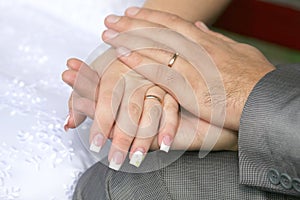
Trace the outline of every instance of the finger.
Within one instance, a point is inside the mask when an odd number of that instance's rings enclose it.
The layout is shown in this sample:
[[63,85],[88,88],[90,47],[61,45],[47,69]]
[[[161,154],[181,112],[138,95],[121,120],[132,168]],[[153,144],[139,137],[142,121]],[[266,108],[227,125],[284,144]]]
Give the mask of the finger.
[[[139,9],[139,12],[133,14],[131,11],[139,8],[128,8],[125,13],[126,16],[122,16],[110,15],[106,17],[105,22],[105,26],[118,32],[122,32],[131,30],[135,29],[155,27],[158,28],[170,28],[176,31],[183,30],[187,33],[186,35],[190,37],[191,31],[189,30],[193,29],[198,30],[195,26],[189,22],[177,16],[172,14],[159,11],[155,11],[150,9]],[[178,25],[179,24],[182,26],[178,27]]]
[[237,133],[231,130],[218,127],[209,123],[209,122],[205,121],[194,116],[184,110],[182,110],[180,117],[180,123],[176,133],[176,135],[172,144],[171,149],[178,150],[193,150],[191,151],[199,150],[199,153],[206,153],[211,150],[215,151],[226,150],[232,150],[237,151]]
[[97,96],[98,96],[98,90],[100,79],[96,71],[92,70],[88,65],[81,61],[77,59],[69,59],[67,63],[67,64],[70,69],[65,71],[62,76],[63,76],[63,80],[68,84],[81,96],[95,101]]
[[[135,66],[136,67],[143,64],[150,64],[142,62],[141,56],[136,56],[138,55],[133,53],[130,55],[131,51],[138,51],[142,55],[151,59],[151,63],[157,63],[157,62],[166,66],[169,64],[170,60],[174,55],[175,49],[182,50],[179,53],[180,57],[177,58],[175,65],[171,67],[180,73],[189,80],[193,80],[195,76],[204,76],[212,70],[216,70],[216,68],[213,68],[214,64],[204,49],[200,46],[182,37],[182,36],[168,30],[148,30],[147,34],[151,33],[151,38],[146,38],[138,36],[136,31],[124,34],[122,32],[113,38],[109,38],[109,34],[105,34],[111,30],[104,31],[103,37],[106,42],[118,49],[117,50],[119,59],[131,68]],[[202,80],[198,78],[197,82],[193,83],[196,85]],[[161,42],[165,42],[166,44],[171,46],[172,48],[162,44]],[[138,32],[138,34],[143,34],[143,32]],[[160,39],[159,35],[163,35]],[[178,41],[175,44],[174,41]],[[127,57],[131,57],[128,60]],[[206,70],[210,68],[214,69]],[[181,58],[182,55],[184,59]],[[211,76],[210,74],[206,75]]]
[[78,59],[74,58],[70,58],[72,59],[68,59],[67,64],[68,68],[78,73],[80,73],[80,75],[89,79],[93,82],[97,82],[99,79],[99,77],[97,73],[91,69],[91,67],[82,61]]
[[109,69],[111,64],[116,60],[116,54],[114,49],[112,48],[108,48],[110,49],[106,50],[103,54],[101,50],[101,55],[99,55],[99,53],[97,50],[91,54],[94,55],[94,54],[97,56],[89,66],[94,70],[96,71],[99,78],[102,78],[103,74]]
[[165,28],[165,26],[147,21],[138,19],[132,19],[126,16],[122,16],[110,15],[106,17],[104,22],[107,28],[113,29],[118,32],[122,32],[135,29],[144,28],[156,27],[161,28]]
[[[153,31],[148,31],[149,27],[155,28],[159,28],[166,27],[170,28],[190,39],[200,44],[210,52],[211,46],[216,38],[221,39],[226,42],[235,43],[235,41],[219,33],[210,30],[201,22],[196,22],[195,25],[177,16],[168,13],[147,9],[140,9],[140,11],[131,18],[127,17],[112,16],[108,16],[106,22],[106,26],[110,29],[118,32],[122,32],[131,30],[135,30],[134,33],[144,37],[152,38],[153,40],[153,35],[155,35],[155,41],[159,41],[168,45],[165,41],[168,36],[161,34],[153,34]],[[110,36],[113,37],[117,35],[115,31],[114,33],[110,32]],[[119,20],[109,20],[112,18],[116,18]],[[171,40],[173,43],[178,40]],[[158,15],[163,18],[157,17]],[[142,28],[145,29],[138,30]],[[131,10],[132,8],[128,9]]]
[[[151,36],[155,42],[160,34],[160,36],[164,35],[164,41],[174,49],[178,49],[180,56],[172,67],[176,72],[164,66],[153,65],[145,66],[146,63],[141,62],[144,58],[138,55],[134,52],[130,53],[130,50],[125,51],[122,45],[126,45],[130,46],[134,41],[137,45],[139,43],[135,41],[143,40],[144,39],[133,34],[126,34],[124,39],[122,33],[108,42],[117,47],[117,51],[119,52],[119,59],[128,66],[144,76],[148,79],[166,89],[183,107],[197,116],[200,117],[200,113],[199,108],[201,108],[201,117],[214,124],[222,126],[224,119],[223,120],[226,100],[225,102],[226,95],[222,79],[219,70],[212,59],[210,55],[206,52],[204,48],[180,35],[168,30],[153,30],[148,32],[152,32]],[[160,53],[153,53],[156,51],[148,51],[147,57],[151,58],[152,62],[149,63],[153,64],[153,60],[162,60],[166,58],[171,58],[174,56],[167,51],[165,53],[161,49]],[[149,46],[141,46],[137,49],[150,49]],[[179,64],[182,59],[185,63]],[[171,55],[164,56],[169,53]],[[143,67],[139,66],[143,63]],[[220,115],[220,111],[222,111],[222,115]],[[151,40],[149,38],[145,40]],[[146,50],[142,50],[144,53]]]
[[109,138],[112,130],[123,95],[125,87],[125,81],[122,75],[128,70],[123,63],[119,62],[120,61],[116,61],[111,64],[109,69],[103,74],[100,85],[99,89],[99,93],[97,102],[94,120],[91,127],[90,132],[90,150],[98,153],[101,149],[105,142],[107,138]]
[[[144,76],[149,80],[154,83],[158,85],[165,90],[170,94],[184,107],[189,111],[196,115],[196,116],[200,116],[198,106],[202,103],[198,101],[196,97],[200,96],[202,94],[197,94],[198,88],[202,89],[206,87],[205,83],[200,79],[195,76],[200,73],[193,68],[189,67],[190,63],[187,62],[183,59],[178,57],[172,67],[171,69],[165,65],[158,64],[151,59],[147,57],[142,56],[136,52],[132,52],[125,56],[121,56],[118,58],[128,66],[132,68],[136,71]],[[164,57],[172,58],[173,55],[168,52],[164,52],[163,54],[157,55],[152,55],[152,57],[156,57],[158,59],[165,59],[160,57]],[[209,108],[204,106],[203,110],[205,115],[200,117],[209,117]],[[179,70],[181,74],[177,73]],[[120,51],[120,47],[117,51]],[[202,100],[204,98],[198,98]]]
[[[159,41],[163,44],[165,44],[165,40],[167,39],[166,35],[161,34],[155,34],[155,38],[153,38],[153,31],[150,29],[165,29],[169,27],[153,21],[146,20],[144,19],[132,18],[124,16],[119,16],[111,15],[106,18],[105,23],[107,28],[112,31],[106,33],[106,37],[101,36],[106,43],[106,38],[113,38],[117,36],[120,32],[124,33],[129,32],[134,32],[134,34],[142,37],[154,39],[154,41]],[[200,41],[203,46],[210,44],[208,41],[214,39],[210,35],[202,31],[193,24],[182,19],[178,22],[180,22],[179,27],[176,26],[172,28],[172,32],[173,31],[180,33],[191,40],[196,42]],[[111,20],[111,18],[118,18],[118,20]],[[165,13],[162,14],[165,15]]]
[[62,74],[62,80],[71,87],[73,88],[74,83],[76,79],[77,73],[78,72],[71,69],[67,69],[69,70],[65,70]]
[[[110,30],[104,32],[103,36],[110,45],[116,47],[117,54],[119,59],[129,67],[132,68],[138,67],[144,65],[149,65],[153,64],[153,66],[158,64],[162,64],[166,66],[169,64],[170,59],[174,56],[174,52],[169,49],[160,48],[159,46],[160,44],[151,40],[137,36],[129,34],[121,34],[116,37],[112,39],[106,34]],[[189,68],[190,63],[178,56],[175,63],[173,63],[172,68],[180,71],[183,76],[189,77],[198,72],[194,69],[189,69],[193,71],[186,70],[186,68]],[[131,49],[137,49],[139,53],[132,52]],[[177,84],[173,82],[173,78],[169,81],[172,82],[171,84]],[[153,74],[161,74],[153,72]],[[174,72],[172,70],[168,70],[171,72]],[[139,46],[136,45],[140,42]],[[170,78],[169,76],[164,78]]]
[[[180,123],[179,131],[177,131],[176,135],[173,142],[171,149],[177,150],[204,151],[211,151],[209,150],[217,151],[228,150],[233,151],[237,151],[237,142],[238,138],[236,132],[229,129],[222,128],[212,125],[205,121],[198,118],[193,120],[186,118],[182,118],[182,123]],[[220,135],[214,138],[214,140],[207,142],[205,138],[207,134],[211,133],[209,129],[214,131],[216,133],[213,135]],[[204,146],[203,143],[207,143],[207,146]],[[195,124],[199,127],[197,129]],[[213,148],[210,147],[212,144]]]
[[[195,22],[196,28],[194,25],[180,17],[173,14],[168,13],[144,8],[139,8],[133,7],[128,9],[127,9],[125,13],[126,15],[135,19],[144,20],[163,26],[167,27],[180,33],[186,37],[194,41],[199,42],[205,47],[209,45],[215,38],[221,39],[227,42],[231,42],[235,43],[235,41],[219,33],[209,30],[206,25],[202,22]],[[202,31],[197,31],[197,26]],[[122,25],[126,27],[124,23]]]
[[[169,62],[170,58],[167,56],[154,56],[152,55],[161,54],[166,55],[165,51],[169,52],[173,52],[175,51],[162,43],[153,40],[138,36],[139,35],[144,33],[144,29],[141,33],[140,31],[136,32],[123,33],[119,34],[119,33],[113,37],[111,37],[112,33],[110,33],[115,31],[109,29],[109,30],[104,31],[102,37],[105,42],[111,45],[116,48],[119,47],[125,47],[131,50],[137,50],[143,55],[150,56],[153,60],[158,62],[159,63],[166,64]],[[127,53],[126,50],[123,52],[118,52],[117,56],[119,56]],[[137,33],[138,35],[134,35]]]
[[145,96],[144,104],[141,118],[139,122],[139,125],[136,136],[132,144],[130,154],[129,156],[130,160],[130,164],[135,165],[133,166],[139,167],[147,153],[153,140],[153,139],[158,132],[159,125],[162,113],[162,104],[165,93],[166,92],[159,87],[155,86],[150,88],[147,92]]
[[[92,78],[94,77],[88,76],[90,77],[86,77],[80,72],[82,71],[78,71],[71,69],[67,69],[69,70],[64,71],[62,75],[62,80],[66,83],[73,88],[74,91],[84,98],[87,98],[95,101],[97,96],[98,96],[98,88],[99,78],[96,80]],[[92,73],[94,74],[92,75],[96,75],[98,74],[94,71],[90,69],[88,70]]]
[[146,86],[133,90],[127,85],[132,85],[126,81],[126,86],[125,91],[119,111],[116,123],[114,127],[112,143],[108,157],[109,163],[109,167],[115,170],[119,170],[124,161],[125,158],[129,150],[135,136],[142,111],[144,100],[144,96],[147,89]]
[[222,34],[212,31],[202,22],[200,21],[196,21],[198,22],[195,22],[196,27],[197,27],[204,32],[209,34],[213,36],[218,38],[227,42],[236,43],[235,41],[227,37]]
[[[190,128],[191,126],[193,123],[188,122],[187,119],[182,119],[183,124],[181,130],[183,127],[187,127],[189,131],[184,132],[179,130],[176,133],[171,149],[174,150],[181,150],[196,151],[200,149],[201,149],[201,145],[203,140],[204,131],[207,130],[210,125],[206,122],[200,119],[199,126],[204,128],[202,130],[198,130],[195,134]],[[238,149],[238,136],[237,132],[225,128],[221,130],[221,133],[219,138],[213,149],[213,151],[220,151],[224,150],[233,151],[237,151]],[[150,150],[157,150],[160,148],[158,144],[158,135],[156,135],[150,147]],[[194,124],[198,123],[195,119]]]
[[170,13],[144,8],[130,7],[132,8],[128,8],[125,12],[125,15],[131,18],[142,20],[143,20],[154,23],[155,24],[161,25],[176,31],[193,40],[197,40],[207,36],[208,35],[200,31],[191,23],[176,15]]
[[168,152],[174,140],[177,131],[179,120],[178,116],[179,114],[179,107],[177,102],[171,95],[167,94],[166,94],[164,98],[163,105],[163,113],[161,123],[161,127],[159,131],[159,134],[158,141],[160,145],[160,150],[162,150],[166,152]]
[[[98,86],[99,79],[96,72],[90,69],[86,64],[81,61],[77,59],[70,59],[67,63],[68,68],[70,69],[63,72],[62,77],[63,81],[70,85],[74,90],[69,100],[69,113],[66,119],[64,124],[64,128],[66,131],[70,128],[75,128],[79,126],[86,118],[87,115],[91,118],[94,118],[95,111],[94,100],[97,95],[97,91],[95,91]],[[81,84],[75,84],[76,81]],[[81,86],[76,88],[76,85]],[[88,100],[92,98],[92,101]],[[84,96],[80,96],[80,94]]]
[[70,97],[68,102],[69,108],[69,113],[65,121],[63,126],[64,126],[65,131],[68,131],[69,128],[75,128],[81,124],[86,118],[86,116],[83,112],[79,112],[74,109],[73,104],[75,98],[75,102],[78,97],[78,95],[74,92],[73,91]]
[[[71,112],[75,113],[74,112],[88,117],[92,119],[94,119],[95,112],[96,102],[86,98],[84,98],[78,95],[77,97],[73,97],[75,96],[73,95],[72,103],[73,111]],[[76,126],[77,127],[82,123],[77,120],[75,120]]]

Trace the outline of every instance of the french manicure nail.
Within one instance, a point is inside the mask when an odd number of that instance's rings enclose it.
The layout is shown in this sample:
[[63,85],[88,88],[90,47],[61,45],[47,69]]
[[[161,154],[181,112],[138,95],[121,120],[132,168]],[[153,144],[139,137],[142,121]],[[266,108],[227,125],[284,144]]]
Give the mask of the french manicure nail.
[[108,39],[111,39],[116,37],[119,33],[113,30],[109,29],[104,32],[104,37]]
[[135,16],[140,10],[140,8],[136,7],[131,7],[127,9],[126,12],[129,16]]
[[170,136],[164,136],[162,142],[160,146],[160,150],[163,151],[167,152],[168,154],[172,141],[172,140]]
[[69,118],[70,120],[70,115],[68,115],[64,122],[63,126],[65,131],[67,132],[69,128],[68,129]]
[[94,136],[93,141],[92,141],[90,146],[90,150],[94,152],[99,153],[102,147],[103,143],[103,138],[102,134],[98,134]]
[[128,57],[131,53],[131,51],[125,47],[118,47],[116,50],[118,57]]
[[113,169],[117,171],[119,170],[122,164],[123,160],[123,155],[122,153],[117,151],[118,152],[114,152],[113,156],[109,164],[109,168]]
[[122,18],[119,16],[114,15],[110,15],[106,17],[106,21],[109,23],[116,23]]
[[137,166],[135,167],[139,167],[144,159],[145,156],[144,155],[143,151],[138,150],[136,151],[135,151],[131,158],[129,163],[132,165]]

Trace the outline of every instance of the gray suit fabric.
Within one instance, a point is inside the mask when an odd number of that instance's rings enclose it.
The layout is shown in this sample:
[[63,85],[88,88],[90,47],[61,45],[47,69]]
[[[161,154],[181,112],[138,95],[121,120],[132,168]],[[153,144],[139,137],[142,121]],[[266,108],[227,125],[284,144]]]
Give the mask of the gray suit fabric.
[[[287,189],[280,183],[272,184],[269,179],[268,174],[272,168],[280,174],[285,174],[292,180],[300,179],[300,65],[292,65],[279,68],[269,73],[255,86],[246,103],[242,116],[239,133],[239,152],[210,152],[205,158],[199,159],[198,152],[185,152],[181,157],[171,164],[159,170],[146,173],[136,173],[116,172],[100,162],[96,164],[84,173],[78,183],[73,200],[104,200],[108,199],[121,200],[152,200],[156,199],[195,200],[199,199],[212,200],[239,200],[243,199],[268,200],[292,200],[300,199],[300,193],[292,187]],[[122,167],[128,167],[128,159]],[[169,157],[177,151],[170,151]],[[150,162],[146,157],[144,164]]]
[[244,109],[240,124],[239,137],[239,152],[240,174],[240,183],[257,187],[261,189],[287,194],[297,195],[300,196],[300,192],[298,192],[293,189],[286,189],[279,184],[277,185],[271,184],[267,177],[269,169],[275,169],[281,174],[285,173],[292,179],[300,179],[300,66],[295,64],[287,66],[280,66],[274,71],[266,75],[255,87],[249,97]]

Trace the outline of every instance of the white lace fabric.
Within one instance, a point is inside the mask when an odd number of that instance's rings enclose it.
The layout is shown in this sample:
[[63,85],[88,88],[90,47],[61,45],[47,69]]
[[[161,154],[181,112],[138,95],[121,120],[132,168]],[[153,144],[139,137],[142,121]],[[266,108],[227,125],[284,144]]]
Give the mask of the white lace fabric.
[[[61,74],[65,68],[66,59],[70,57],[85,58],[95,47],[101,43],[100,39],[101,29],[103,30],[103,20],[106,15],[112,13],[120,13],[129,5],[127,1],[114,0],[110,1],[92,0],[82,1],[78,0],[54,1],[19,0],[13,1],[0,0],[0,110],[0,200],[36,200],[41,199],[58,200],[71,199],[77,181],[81,174],[96,161],[82,143],[76,131],[64,132],[63,124],[68,111],[67,104],[70,88],[61,81]],[[130,5],[140,5],[141,1],[130,1]]]

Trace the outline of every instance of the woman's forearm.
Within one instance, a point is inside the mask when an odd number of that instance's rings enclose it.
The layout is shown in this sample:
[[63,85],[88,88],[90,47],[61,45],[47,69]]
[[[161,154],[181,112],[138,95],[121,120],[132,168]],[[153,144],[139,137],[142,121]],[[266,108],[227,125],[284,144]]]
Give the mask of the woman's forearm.
[[179,16],[189,21],[194,22],[198,20],[204,21],[204,22],[209,24],[213,23],[216,19],[222,12],[227,6],[230,2],[232,0],[146,0],[144,7],[167,12],[178,15]]

